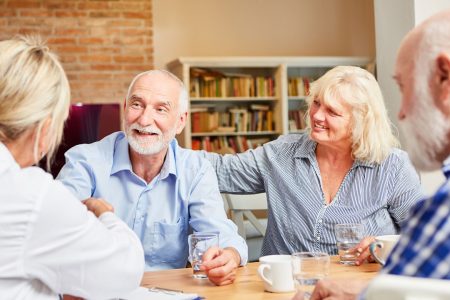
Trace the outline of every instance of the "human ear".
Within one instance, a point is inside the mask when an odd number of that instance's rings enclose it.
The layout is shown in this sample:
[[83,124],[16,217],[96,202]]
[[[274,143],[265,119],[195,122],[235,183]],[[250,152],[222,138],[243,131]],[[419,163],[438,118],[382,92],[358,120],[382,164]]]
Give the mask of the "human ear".
[[183,112],[185,113],[181,113],[178,118],[177,127],[176,133],[179,134],[181,133],[185,126],[187,117],[187,112]]
[[436,89],[435,98],[436,104],[439,108],[446,107],[450,107],[450,57],[448,53],[440,53],[436,60],[436,66],[435,77]]
[[40,156],[39,159],[43,157],[47,152],[49,149],[50,127],[52,119],[49,116],[44,122],[39,136],[38,147],[38,151],[39,151],[38,155]]

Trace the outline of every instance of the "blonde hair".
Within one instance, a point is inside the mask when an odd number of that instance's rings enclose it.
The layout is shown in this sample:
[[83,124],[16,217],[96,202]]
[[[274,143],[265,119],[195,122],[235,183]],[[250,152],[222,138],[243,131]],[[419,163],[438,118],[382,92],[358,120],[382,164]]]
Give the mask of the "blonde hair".
[[[392,125],[388,117],[380,87],[372,74],[362,68],[351,66],[339,66],[330,70],[311,85],[309,98],[307,98],[308,106],[308,117],[311,104],[315,99],[319,99],[328,106],[334,107],[334,103],[338,98],[352,107],[352,115],[350,128],[352,140],[352,154],[355,159],[370,163],[381,163],[389,154],[393,147],[397,147],[399,143],[392,130]],[[311,127],[309,117],[307,120],[307,128],[310,133]]]
[[47,168],[48,170],[57,148],[62,138],[64,123],[68,116],[70,101],[70,89],[68,81],[63,69],[56,56],[45,45],[38,36],[29,37],[19,36],[13,39],[0,41],[0,142],[7,142],[14,141],[30,128],[36,128],[36,140],[34,146],[34,154],[36,162],[42,157],[38,150],[38,144],[42,128],[46,119],[51,118],[49,129],[49,146],[47,156]]

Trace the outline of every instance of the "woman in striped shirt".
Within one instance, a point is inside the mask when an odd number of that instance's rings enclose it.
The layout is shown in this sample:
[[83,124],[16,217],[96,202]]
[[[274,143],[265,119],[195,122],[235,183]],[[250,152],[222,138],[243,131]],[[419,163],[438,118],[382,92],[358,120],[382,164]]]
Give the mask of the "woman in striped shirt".
[[255,149],[239,154],[222,156],[214,153],[205,153],[215,168],[221,192],[243,194],[266,192],[268,201],[268,224],[261,255],[291,253],[299,251],[318,251],[337,254],[334,226],[339,223],[363,223],[366,237],[356,248],[361,252],[357,265],[369,257],[368,246],[373,236],[398,233],[401,223],[408,215],[410,208],[423,196],[418,175],[412,166],[406,152],[396,148],[399,144],[393,133],[379,86],[372,74],[358,67],[340,66],[331,70],[312,84],[308,99],[307,128],[306,133],[286,135]]

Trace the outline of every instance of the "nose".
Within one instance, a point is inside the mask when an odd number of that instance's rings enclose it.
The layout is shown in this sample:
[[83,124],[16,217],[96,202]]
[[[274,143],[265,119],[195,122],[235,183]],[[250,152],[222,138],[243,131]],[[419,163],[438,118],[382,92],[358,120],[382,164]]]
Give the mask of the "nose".
[[152,107],[147,106],[142,112],[138,120],[139,125],[144,126],[148,126],[153,124],[154,122],[154,111]]
[[323,110],[323,106],[321,106],[315,109],[311,110],[310,111],[310,115],[313,120],[322,121],[325,119],[324,115],[325,115]]

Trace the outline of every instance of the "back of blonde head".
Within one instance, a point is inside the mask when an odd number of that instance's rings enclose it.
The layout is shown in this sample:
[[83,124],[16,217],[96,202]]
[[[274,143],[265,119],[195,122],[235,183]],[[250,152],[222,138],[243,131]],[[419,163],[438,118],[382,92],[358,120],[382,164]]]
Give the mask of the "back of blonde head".
[[[398,141],[392,131],[391,123],[388,117],[380,87],[372,74],[362,68],[351,66],[339,66],[332,69],[311,85],[310,95],[308,98],[309,107],[314,99],[318,99],[326,105],[332,107],[334,102],[338,99],[340,99],[352,107],[351,135],[352,137],[352,154],[355,159],[370,163],[381,163],[389,154],[393,147],[398,146]],[[311,127],[307,119],[308,131]]]
[[36,158],[41,157],[37,152],[37,145],[43,124],[49,118],[51,119],[49,135],[49,149],[47,157],[47,168],[62,138],[64,122],[67,118],[70,104],[70,90],[67,78],[56,56],[42,43],[38,37],[17,37],[17,38],[0,42],[0,142],[11,142],[15,140],[30,128],[35,128],[37,136],[34,146],[34,153]]

